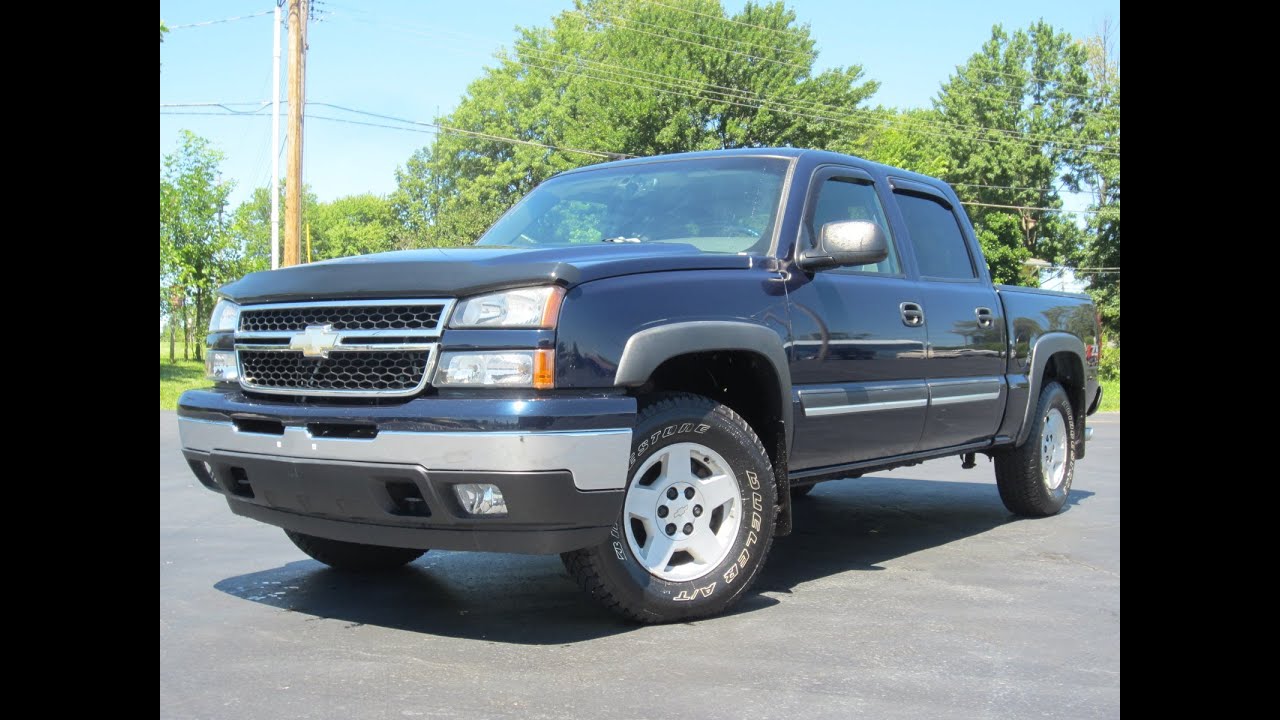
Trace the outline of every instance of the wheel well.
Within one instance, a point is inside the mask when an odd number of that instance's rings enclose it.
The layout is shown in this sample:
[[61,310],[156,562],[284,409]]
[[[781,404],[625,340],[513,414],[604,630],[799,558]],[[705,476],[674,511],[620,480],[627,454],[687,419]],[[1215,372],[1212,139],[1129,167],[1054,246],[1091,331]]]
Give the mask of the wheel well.
[[[1057,382],[1063,386],[1071,403],[1076,428],[1083,428],[1087,408],[1085,400],[1085,378],[1083,364],[1076,354],[1068,352],[1058,352],[1051,356],[1046,364],[1041,388],[1052,382]],[[1080,430],[1077,434],[1082,438],[1084,432]]]
[[778,483],[779,535],[790,531],[789,488],[787,481],[787,454],[785,425],[780,392],[780,380],[771,363],[763,354],[747,351],[709,351],[680,355],[666,360],[655,369],[648,380],[635,393],[640,396],[660,392],[687,392],[705,396],[725,405],[743,417],[755,432],[768,452]]
[[681,355],[667,360],[656,368],[647,382],[638,389],[641,395],[656,392],[690,392],[708,397],[729,407],[743,417],[761,439],[772,460],[776,465],[783,435],[778,378],[769,361],[762,355],[745,351],[714,351]]

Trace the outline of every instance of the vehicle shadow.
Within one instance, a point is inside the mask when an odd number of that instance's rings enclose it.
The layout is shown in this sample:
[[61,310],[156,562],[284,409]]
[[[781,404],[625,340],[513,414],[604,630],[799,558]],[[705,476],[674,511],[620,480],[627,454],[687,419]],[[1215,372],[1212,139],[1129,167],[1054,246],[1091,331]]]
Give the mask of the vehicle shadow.
[[[433,551],[403,570],[383,575],[349,575],[308,560],[224,579],[214,587],[230,595],[288,611],[357,625],[372,625],[418,633],[518,644],[568,644],[629,632],[639,627],[620,620],[584,597],[556,557]],[[888,476],[824,483],[795,504],[795,532],[774,542],[768,563],[750,594],[735,607],[731,615],[753,612],[780,602],[760,593],[789,592],[800,583],[849,571],[882,569],[879,563],[977,534],[1016,520],[1003,508],[993,484],[909,479]],[[1073,506],[1093,493],[1073,489],[1069,503]]]

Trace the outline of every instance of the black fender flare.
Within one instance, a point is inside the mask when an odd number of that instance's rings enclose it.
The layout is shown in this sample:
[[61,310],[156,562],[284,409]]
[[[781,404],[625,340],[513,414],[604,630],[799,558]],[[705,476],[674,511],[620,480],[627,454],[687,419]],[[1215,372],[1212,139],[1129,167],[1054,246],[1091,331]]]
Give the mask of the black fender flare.
[[770,362],[779,382],[779,404],[786,437],[786,450],[790,450],[794,428],[790,378],[787,354],[777,333],[763,325],[734,321],[688,321],[652,327],[636,332],[626,342],[615,377],[614,386],[637,386],[643,384],[663,362],[677,356],[691,353],[715,351],[736,351],[751,352],[762,356]]
[[787,462],[791,449],[794,431],[791,383],[787,353],[778,334],[765,326],[743,321],[686,321],[647,328],[633,334],[626,343],[615,376],[614,386],[639,386],[646,382],[663,362],[683,354],[716,351],[733,351],[750,352],[764,357],[772,366],[778,381],[779,404],[784,433],[784,444],[776,468],[778,472],[778,513],[774,523],[774,536],[786,536],[792,531],[792,520]]
[[[1032,346],[1029,379],[1030,384],[1027,405],[1023,413],[1023,420],[1014,445],[1020,446],[1027,441],[1030,431],[1032,413],[1036,407],[1040,393],[1043,387],[1045,369],[1050,358],[1058,353],[1067,352],[1078,357],[1082,368],[1086,367],[1085,362],[1085,347],[1083,341],[1077,336],[1064,332],[1051,332],[1040,336]],[[1078,413],[1083,409],[1072,408]]]
[[715,351],[740,351],[756,353],[770,362],[778,380],[779,403],[786,439],[786,451],[790,450],[794,429],[790,379],[788,358],[781,339],[776,332],[762,325],[739,321],[689,321],[651,327],[637,332],[626,341],[615,377],[614,386],[635,386],[643,384],[663,362],[677,356],[691,353]]

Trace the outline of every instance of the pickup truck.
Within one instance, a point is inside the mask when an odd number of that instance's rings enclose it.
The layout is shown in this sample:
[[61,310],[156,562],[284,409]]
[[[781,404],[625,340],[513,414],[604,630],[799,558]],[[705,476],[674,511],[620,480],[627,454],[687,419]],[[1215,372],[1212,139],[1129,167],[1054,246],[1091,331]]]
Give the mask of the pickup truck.
[[305,554],[342,571],[381,571],[411,562],[429,549],[560,554],[569,573],[599,602],[635,622],[664,622],[716,614],[741,598],[763,566],[773,540],[792,530],[792,503],[818,483],[957,455],[968,469],[979,452],[992,458],[999,495],[1012,514],[1043,518],[1063,509],[1088,437],[1085,418],[1099,406],[1097,315],[1087,296],[993,285],[973,230],[953,189],[939,180],[841,154],[801,149],[740,149],[632,159],[583,167],[549,178],[508,211],[472,247],[425,249],[362,256],[254,273],[223,287],[211,321],[206,364],[213,387],[183,393],[177,413],[184,454],[200,483],[225,497],[233,513],[280,527]]

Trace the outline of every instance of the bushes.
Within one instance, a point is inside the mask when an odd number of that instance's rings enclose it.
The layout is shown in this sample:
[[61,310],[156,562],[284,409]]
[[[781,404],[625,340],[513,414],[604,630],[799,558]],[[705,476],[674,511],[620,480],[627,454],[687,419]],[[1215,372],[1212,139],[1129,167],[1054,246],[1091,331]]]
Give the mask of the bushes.
[[1099,367],[1099,377],[1104,380],[1118,380],[1120,377],[1120,346],[1103,345]]

